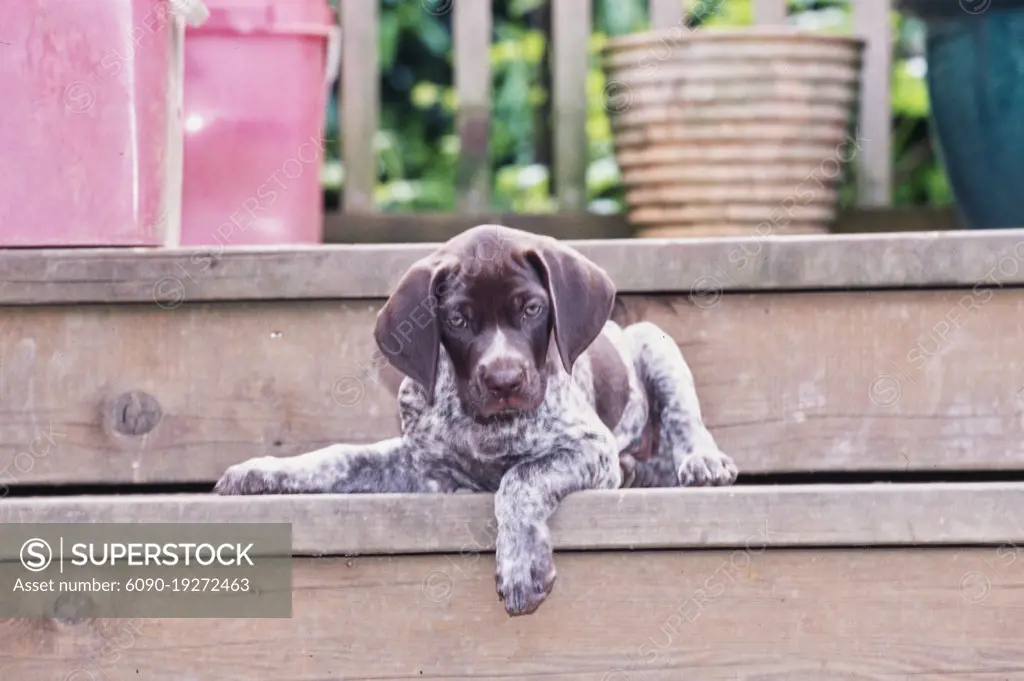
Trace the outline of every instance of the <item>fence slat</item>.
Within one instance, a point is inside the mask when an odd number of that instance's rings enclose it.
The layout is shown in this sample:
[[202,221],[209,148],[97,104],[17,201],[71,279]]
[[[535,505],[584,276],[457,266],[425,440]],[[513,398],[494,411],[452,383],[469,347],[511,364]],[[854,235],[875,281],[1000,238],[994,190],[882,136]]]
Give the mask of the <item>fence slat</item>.
[[587,81],[589,54],[588,45],[591,28],[591,0],[552,0],[552,37],[554,122],[554,168],[553,177],[560,210],[582,210],[586,203],[586,173],[588,161],[588,141],[586,129],[587,113]]
[[380,102],[379,81],[380,77],[378,35],[378,2],[363,0],[340,0],[340,18],[343,34],[341,76],[339,88],[339,124],[342,141],[342,161],[344,169],[344,210],[367,212],[374,209],[373,194],[378,175],[378,162],[373,143],[378,129]]
[[650,25],[653,30],[665,30],[678,26],[682,27],[685,12],[684,5],[684,0],[649,0]]
[[478,213],[487,211],[490,207],[491,174],[489,148],[491,97],[491,73],[489,55],[491,44],[492,22],[491,5],[490,1],[464,0],[455,3],[453,8],[454,78],[458,98],[457,127],[460,143],[460,154],[456,178],[456,190],[458,207],[460,211]]
[[862,69],[862,88],[859,107],[859,134],[864,144],[858,144],[861,150],[858,159],[858,204],[863,207],[886,207],[891,204],[892,186],[892,168],[891,99],[892,41],[890,11],[890,0],[852,0],[855,32],[867,40]]
[[787,0],[753,0],[754,4],[753,9],[753,20],[755,25],[763,25],[784,24],[787,20]]

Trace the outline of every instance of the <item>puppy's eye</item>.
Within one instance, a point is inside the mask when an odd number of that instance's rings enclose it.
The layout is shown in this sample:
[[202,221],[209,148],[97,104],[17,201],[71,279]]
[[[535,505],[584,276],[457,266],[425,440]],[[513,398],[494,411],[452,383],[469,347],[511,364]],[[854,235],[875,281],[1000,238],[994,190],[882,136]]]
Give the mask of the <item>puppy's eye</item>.
[[534,317],[538,315],[542,312],[543,308],[541,304],[536,302],[530,302],[524,307],[524,311],[525,315],[530,317]]
[[454,328],[461,328],[465,327],[467,322],[464,316],[456,312],[454,312],[448,315],[447,321],[450,326]]

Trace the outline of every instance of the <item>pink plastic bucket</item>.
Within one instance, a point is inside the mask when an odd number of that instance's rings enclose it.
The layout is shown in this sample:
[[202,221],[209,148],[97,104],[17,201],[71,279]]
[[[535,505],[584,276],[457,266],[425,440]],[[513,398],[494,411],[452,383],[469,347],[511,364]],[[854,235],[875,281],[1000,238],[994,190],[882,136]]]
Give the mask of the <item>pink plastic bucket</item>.
[[321,241],[323,213],[320,174],[324,155],[323,124],[328,89],[336,71],[340,36],[327,0],[205,0],[211,14],[203,26],[186,31],[185,82],[185,125],[182,245],[244,245],[317,243]]
[[0,246],[80,246],[163,245],[177,238],[181,182],[181,51],[184,29],[179,0],[156,0],[5,0],[0,41],[0,93]]

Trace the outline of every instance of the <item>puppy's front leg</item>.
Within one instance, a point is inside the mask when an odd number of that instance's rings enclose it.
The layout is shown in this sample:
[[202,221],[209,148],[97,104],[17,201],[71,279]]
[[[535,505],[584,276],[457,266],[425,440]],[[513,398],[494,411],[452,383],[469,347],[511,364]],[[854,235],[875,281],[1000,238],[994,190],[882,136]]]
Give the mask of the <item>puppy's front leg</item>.
[[497,523],[496,552],[496,587],[507,613],[512,616],[529,614],[535,611],[552,590],[556,574],[548,521],[567,494],[586,489],[615,489],[621,485],[621,474],[614,437],[609,433],[596,438],[559,447],[556,453],[522,462],[509,469],[503,477],[495,498],[495,512]]
[[421,493],[454,491],[455,486],[436,465],[426,459],[415,445],[402,438],[393,438],[379,442],[364,445],[338,444],[297,456],[283,458],[270,456],[255,458],[230,467],[216,484],[214,492],[224,495],[327,493],[373,493],[396,492]]

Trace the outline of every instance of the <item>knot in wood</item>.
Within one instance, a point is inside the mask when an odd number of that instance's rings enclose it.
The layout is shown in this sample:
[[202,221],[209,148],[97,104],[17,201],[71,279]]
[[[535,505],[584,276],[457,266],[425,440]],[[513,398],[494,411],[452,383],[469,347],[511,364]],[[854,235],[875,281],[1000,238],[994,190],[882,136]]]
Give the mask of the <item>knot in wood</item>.
[[53,608],[52,618],[63,624],[75,625],[95,618],[95,605],[92,599],[88,594],[80,593],[64,593],[56,599]]
[[162,411],[160,405],[154,397],[144,392],[138,391],[132,391],[119,396],[113,401],[109,413],[110,425],[115,432],[125,435],[137,436],[147,434],[155,428],[162,416]]

